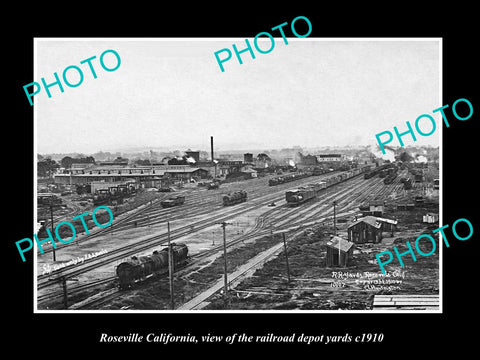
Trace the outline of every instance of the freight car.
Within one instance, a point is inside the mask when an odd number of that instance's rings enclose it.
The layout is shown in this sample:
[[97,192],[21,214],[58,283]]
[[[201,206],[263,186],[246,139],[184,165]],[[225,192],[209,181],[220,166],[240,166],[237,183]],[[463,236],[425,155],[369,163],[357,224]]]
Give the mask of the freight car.
[[321,175],[323,174],[327,172],[322,168],[314,168],[312,175],[315,176]]
[[306,172],[302,172],[298,173],[294,173],[285,175],[275,178],[269,180],[269,186],[273,186],[293,181],[307,177],[312,175],[312,173]]
[[377,174],[381,174],[380,177],[383,177],[388,176],[388,172],[384,171],[390,168],[395,168],[396,170],[396,165],[389,163],[386,164],[382,165],[372,169],[366,169],[364,175],[364,179],[369,179],[377,175]]
[[368,170],[368,166],[360,169],[354,169],[334,176],[330,176],[320,182],[307,184],[306,186],[295,189],[290,190],[285,193],[287,204],[293,206],[298,205],[316,197],[322,190],[326,188],[359,175],[364,172]]
[[[116,272],[118,279],[120,289],[127,289],[131,287],[136,283],[142,281],[151,276],[157,274],[168,272],[168,248],[165,248],[160,251],[154,251],[151,255],[143,256],[134,256],[129,260],[120,264],[116,267]],[[185,244],[172,244],[172,255],[174,268],[187,262],[188,248]]]
[[93,196],[93,204],[96,205],[101,205],[106,204],[108,203],[110,199],[110,195],[111,195],[108,189],[98,189]]
[[179,195],[162,201],[161,204],[161,206],[165,208],[169,207],[173,207],[175,206],[184,204],[185,200],[185,196],[181,195]]
[[[131,196],[135,195],[136,189],[134,183],[129,183],[127,184],[121,184],[117,186],[111,186],[107,188],[99,189],[96,190],[93,196],[93,201],[94,205],[110,204],[114,205],[118,204],[122,204],[125,198]],[[79,190],[77,187],[77,193]]]
[[40,205],[61,205],[62,203],[62,199],[56,195],[51,193],[42,193],[37,195],[37,204]]
[[234,205],[239,203],[244,202],[247,200],[247,193],[242,190],[231,193],[227,194],[228,195],[223,196],[223,205],[226,206]]
[[301,204],[316,197],[316,193],[314,189],[310,187],[306,186],[308,187],[303,187],[287,192],[286,195],[287,204],[291,206],[296,206]]

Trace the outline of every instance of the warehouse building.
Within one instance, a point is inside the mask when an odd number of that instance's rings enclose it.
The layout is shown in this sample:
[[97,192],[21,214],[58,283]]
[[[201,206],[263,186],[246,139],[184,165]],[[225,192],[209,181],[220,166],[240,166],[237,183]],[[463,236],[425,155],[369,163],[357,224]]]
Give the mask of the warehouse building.
[[145,187],[157,187],[163,178],[167,177],[172,180],[180,180],[186,182],[196,179],[204,178],[208,176],[208,171],[188,165],[165,165],[143,166],[131,166],[123,165],[104,165],[94,166],[83,169],[72,169],[66,173],[54,175],[54,180],[56,184],[68,184],[72,185],[96,182],[100,182],[119,183],[132,180]]
[[323,162],[342,161],[346,161],[346,156],[342,154],[320,154],[315,156],[318,162]]

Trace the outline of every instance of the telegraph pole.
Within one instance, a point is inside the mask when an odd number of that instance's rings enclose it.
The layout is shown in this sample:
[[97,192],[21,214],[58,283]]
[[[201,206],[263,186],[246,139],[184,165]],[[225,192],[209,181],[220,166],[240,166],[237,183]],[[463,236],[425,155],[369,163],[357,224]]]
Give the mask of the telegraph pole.
[[226,240],[226,222],[222,222],[223,233],[223,237],[224,257],[224,298],[225,306],[227,306],[228,301],[228,297],[227,293],[228,289],[227,268],[227,259]]
[[[337,236],[336,219],[336,209],[337,201],[335,200],[333,201],[334,209],[334,235]],[[340,268],[341,260],[341,243],[339,238],[338,240],[338,265]]]
[[174,310],[174,296],[173,277],[173,273],[174,269],[173,268],[172,247],[170,240],[170,224],[168,220],[167,224],[168,244],[168,258],[169,278],[170,298],[170,305],[172,310]]
[[287,250],[286,239],[285,233],[282,233],[283,240],[284,246],[284,250],[286,262],[287,272],[288,283],[290,283],[290,272],[288,256]]
[[[54,232],[53,211],[53,198],[51,198],[50,201],[50,206],[51,224],[51,235],[53,239]],[[56,258],[55,247],[52,241],[52,249],[53,257],[53,261],[56,262]]]
[[336,224],[336,209],[337,201],[335,200],[333,201],[334,211],[334,217],[333,215],[334,223],[334,233],[335,237],[337,235]]
[[64,276],[61,277],[61,278],[63,290],[63,296],[64,308],[67,309],[68,307],[68,300],[67,287],[66,280]]

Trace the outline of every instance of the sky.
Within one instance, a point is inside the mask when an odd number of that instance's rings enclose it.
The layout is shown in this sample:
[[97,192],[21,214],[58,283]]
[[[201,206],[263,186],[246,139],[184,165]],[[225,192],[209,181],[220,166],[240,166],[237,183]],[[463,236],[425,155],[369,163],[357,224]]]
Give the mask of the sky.
[[[375,134],[387,130],[393,131],[393,126],[406,130],[406,121],[413,123],[420,114],[430,114],[441,124],[438,114],[432,114],[432,110],[441,107],[440,44],[438,39],[415,40],[375,39],[354,40],[350,39],[289,38],[287,46],[281,38],[276,38],[274,50],[267,54],[261,54],[254,48],[256,58],[252,59],[248,52],[242,54],[243,65],[239,64],[234,53],[230,60],[224,63],[225,72],[221,72],[214,55],[216,51],[236,45],[240,50],[246,47],[244,38],[218,39],[67,39],[52,39],[38,38],[36,42],[36,61],[33,81],[54,82],[54,71],[61,77],[66,66],[75,65],[83,69],[84,81],[74,89],[65,85],[63,94],[56,85],[50,88],[52,97],[48,98],[44,89],[34,97],[37,150],[39,154],[76,152],[90,154],[100,151],[116,151],[133,147],[148,149],[162,147],[209,150],[210,136],[214,136],[216,149],[285,148],[294,146],[311,147],[357,145],[376,145]],[[99,56],[107,49],[114,49],[120,56],[122,65],[115,71],[105,72],[99,64]],[[429,137],[417,137],[417,142],[404,138],[405,145],[439,145],[439,134],[438,130]],[[96,55],[92,63],[98,76],[94,79],[87,65],[79,62]],[[113,54],[107,54],[104,61],[108,67],[115,66]],[[75,71],[68,71],[70,82],[76,82]],[[268,49],[271,41],[259,42],[261,49]]]

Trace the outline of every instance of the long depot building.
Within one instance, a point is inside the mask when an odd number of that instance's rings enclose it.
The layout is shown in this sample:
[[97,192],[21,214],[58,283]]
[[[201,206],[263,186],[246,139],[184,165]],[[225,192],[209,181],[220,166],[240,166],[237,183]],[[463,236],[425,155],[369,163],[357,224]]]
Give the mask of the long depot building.
[[66,173],[54,175],[54,180],[56,184],[74,185],[96,182],[118,183],[132,180],[146,187],[155,187],[161,184],[162,179],[168,178],[172,180],[182,180],[186,182],[195,179],[199,179],[208,177],[208,171],[200,168],[187,165],[163,165],[141,166],[129,166],[124,164],[114,165],[94,165],[89,167],[79,168],[72,168]]

